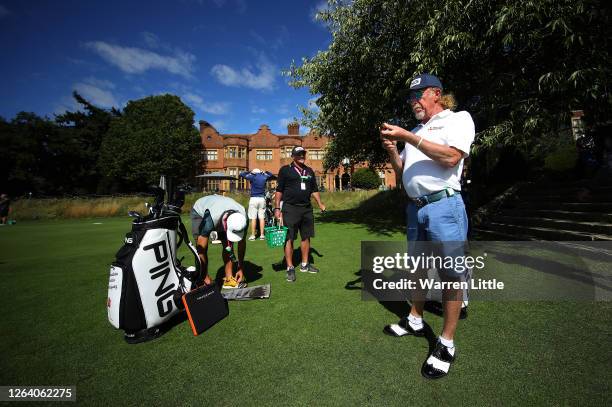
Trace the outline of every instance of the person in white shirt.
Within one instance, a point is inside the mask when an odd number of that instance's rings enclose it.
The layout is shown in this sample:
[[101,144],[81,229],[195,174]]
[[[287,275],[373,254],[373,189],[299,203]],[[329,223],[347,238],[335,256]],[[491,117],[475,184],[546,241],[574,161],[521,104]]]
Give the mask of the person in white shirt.
[[[208,285],[212,284],[208,271],[208,245],[212,231],[216,232],[223,244],[222,258],[224,262],[225,276],[223,283],[223,288],[239,288],[246,287],[243,267],[246,248],[246,243],[244,237],[247,226],[245,208],[231,198],[218,195],[210,195],[198,199],[194,204],[190,215],[192,226],[192,231],[199,256],[204,276],[204,283]],[[234,243],[238,243],[238,258],[234,253]],[[237,263],[237,271],[235,277],[233,273],[233,263]]]
[[[444,94],[442,84],[436,76],[421,73],[411,81],[409,101],[413,112],[420,124],[410,131],[384,122],[380,132],[383,146],[388,152],[392,166],[401,179],[409,200],[406,207],[407,229],[407,239],[410,247],[414,248],[416,243],[426,241],[441,242],[467,242],[468,220],[461,194],[461,177],[464,158],[468,156],[475,134],[475,127],[469,112],[453,112],[454,100],[451,95]],[[443,291],[444,307],[444,325],[435,348],[422,365],[421,372],[424,377],[434,379],[446,376],[455,358],[454,336],[459,318],[462,304],[462,291],[449,289]],[[424,298],[413,291],[411,313],[397,324],[387,325],[383,332],[396,337],[408,335],[424,336],[425,330],[423,319]],[[455,281],[466,276],[452,269],[439,270],[441,279]],[[403,141],[406,145],[402,152],[398,152],[397,141]],[[458,253],[454,244],[453,256],[462,256],[464,252]],[[443,251],[449,244],[441,246]]]

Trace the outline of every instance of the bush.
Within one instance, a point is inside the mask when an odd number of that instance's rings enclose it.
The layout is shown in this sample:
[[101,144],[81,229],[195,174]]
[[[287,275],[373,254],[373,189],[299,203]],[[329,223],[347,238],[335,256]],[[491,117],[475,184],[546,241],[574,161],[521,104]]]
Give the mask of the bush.
[[578,156],[575,144],[565,144],[560,146],[554,151],[548,155],[545,159],[545,163],[544,167],[549,170],[556,171],[564,171],[571,170],[575,167]]
[[365,189],[375,189],[379,187],[381,183],[380,178],[376,172],[369,168],[362,168],[355,171],[353,175],[352,182],[352,186],[356,188]]

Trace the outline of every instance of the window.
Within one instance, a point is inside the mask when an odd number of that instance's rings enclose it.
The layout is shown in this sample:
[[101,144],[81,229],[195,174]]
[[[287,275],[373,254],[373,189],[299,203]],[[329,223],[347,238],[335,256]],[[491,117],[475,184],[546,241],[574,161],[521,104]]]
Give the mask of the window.
[[[219,191],[220,187],[220,181],[217,179],[207,179],[205,180],[204,189],[206,191],[215,191],[213,192]],[[208,170],[204,171],[205,174],[209,174],[215,172],[217,172],[217,170]]]
[[314,149],[312,150],[308,150],[308,154],[307,157],[312,160],[322,160],[324,156],[324,151],[320,149]]
[[208,161],[214,161],[218,160],[218,150],[214,149],[215,150],[206,150],[205,153],[205,159]]
[[247,152],[247,151],[246,147],[232,146],[227,146],[225,149],[225,158],[235,158],[242,159],[246,158]]
[[230,180],[229,182],[230,186],[230,190],[238,189],[240,190],[244,190],[248,189],[249,185],[247,180],[239,177],[240,172],[246,171],[246,168],[241,168],[231,167],[227,169],[226,173],[231,176],[238,178],[238,180]]
[[281,147],[281,158],[291,158],[291,153],[294,147],[295,146],[287,146],[285,147]]
[[256,160],[264,161],[265,160],[272,160],[272,150],[257,150],[256,153]]
[[325,187],[324,182],[325,178],[322,176],[315,175],[317,176],[315,176],[317,184],[320,189],[324,189]]

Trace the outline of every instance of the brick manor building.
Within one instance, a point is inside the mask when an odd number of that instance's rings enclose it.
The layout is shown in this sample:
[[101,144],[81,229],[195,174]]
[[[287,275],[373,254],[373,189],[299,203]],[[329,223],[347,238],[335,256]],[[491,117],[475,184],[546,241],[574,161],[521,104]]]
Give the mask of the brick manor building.
[[[312,132],[303,136],[299,134],[299,124],[293,123],[288,125],[288,133],[280,135],[273,134],[267,125],[261,125],[257,132],[253,134],[221,134],[211,125],[205,121],[200,121],[200,135],[203,149],[201,153],[200,168],[202,174],[221,172],[238,177],[239,172],[256,168],[277,175],[280,167],[292,162],[291,151],[295,146],[303,146],[307,151],[306,164],[313,169],[319,186],[326,190],[344,190],[350,188],[350,183],[354,170],[366,165],[354,164],[347,161],[337,168],[325,172],[323,166],[323,153],[329,138]],[[237,181],[223,180],[206,180],[198,177],[200,190],[215,191],[249,190],[249,182],[241,178]],[[395,174],[390,165],[378,171],[383,185],[392,188],[396,186]]]

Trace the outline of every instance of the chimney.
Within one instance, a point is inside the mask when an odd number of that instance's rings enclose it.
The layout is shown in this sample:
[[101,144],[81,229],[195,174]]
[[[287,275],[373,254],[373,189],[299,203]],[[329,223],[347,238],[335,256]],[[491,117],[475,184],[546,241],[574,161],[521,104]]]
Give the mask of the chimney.
[[299,123],[297,122],[290,122],[287,127],[288,131],[288,135],[299,135]]

